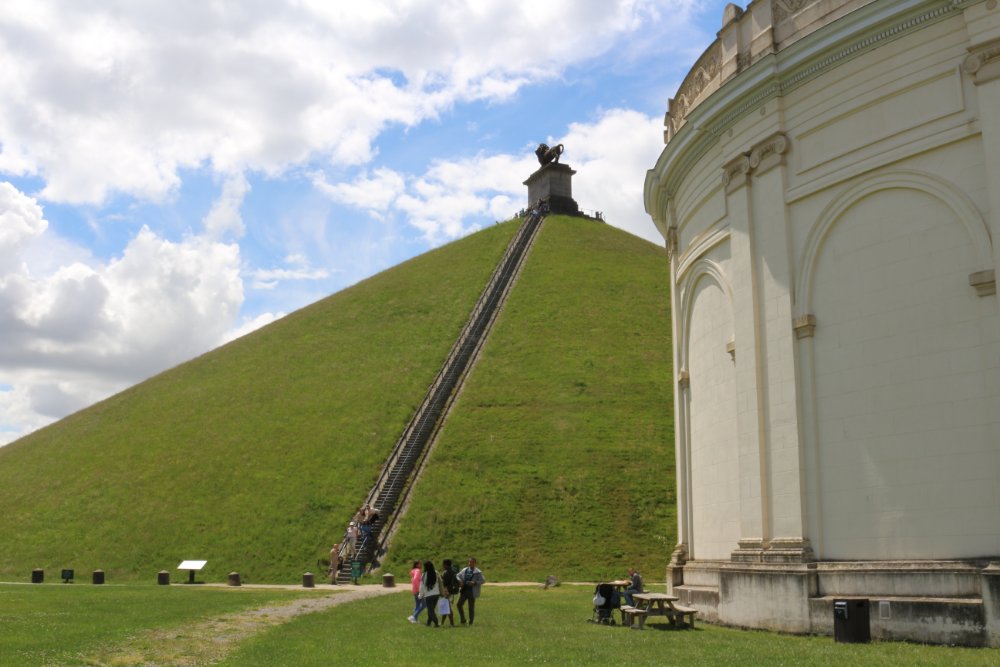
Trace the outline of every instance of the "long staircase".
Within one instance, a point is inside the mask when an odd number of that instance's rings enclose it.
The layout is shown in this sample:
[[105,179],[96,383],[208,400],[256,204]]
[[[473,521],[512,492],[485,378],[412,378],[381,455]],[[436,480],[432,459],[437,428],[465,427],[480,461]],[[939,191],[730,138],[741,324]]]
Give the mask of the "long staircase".
[[368,535],[359,535],[354,556],[350,557],[347,534],[341,542],[341,553],[344,564],[337,576],[338,582],[345,583],[352,580],[352,560],[363,570],[377,567],[395,527],[398,517],[433,441],[517,276],[547,211],[539,206],[528,213],[490,278],[462,331],[420,405],[395,445],[379,476],[362,505],[374,508],[379,513]]

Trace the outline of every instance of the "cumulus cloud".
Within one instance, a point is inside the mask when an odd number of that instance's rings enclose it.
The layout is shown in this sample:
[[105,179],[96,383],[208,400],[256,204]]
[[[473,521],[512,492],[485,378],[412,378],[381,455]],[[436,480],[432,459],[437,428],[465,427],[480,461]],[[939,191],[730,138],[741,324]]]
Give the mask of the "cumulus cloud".
[[[396,210],[433,245],[453,239],[478,229],[483,223],[508,219],[527,203],[523,178],[539,167],[529,147],[518,154],[479,155],[455,160],[435,160],[423,174],[409,175],[383,170],[375,179],[364,175],[354,182],[330,185],[318,173],[312,180],[317,189],[335,201],[381,212]],[[642,189],[646,171],[655,161],[661,150],[662,120],[633,110],[613,109],[605,112],[592,123],[572,123],[565,136],[550,141],[568,146],[565,160],[578,172],[573,181],[574,197],[583,209],[593,211],[599,208],[608,223],[658,244],[664,243],[644,210]]]
[[[104,5],[63,0],[7,0],[0,25],[0,148],[0,172],[44,177],[43,198],[52,201],[100,204],[114,191],[160,202],[179,186],[179,170],[208,164],[220,173],[231,174],[250,169],[274,175],[319,155],[338,165],[362,165],[373,159],[375,138],[389,124],[411,126],[440,114],[462,100],[503,100],[528,83],[556,76],[562,67],[608,49],[660,3],[631,0],[553,0],[544,3],[503,0],[452,3],[418,0],[346,3],[306,0],[266,3],[206,3],[200,0]],[[235,217],[222,206],[209,222],[233,226]]]
[[240,238],[244,232],[244,226],[240,211],[244,198],[249,190],[250,186],[244,174],[240,173],[226,178],[220,197],[215,201],[211,209],[204,219],[204,226],[207,235],[213,238],[220,238],[227,234]]
[[[31,263],[32,246],[48,244],[52,237],[38,202],[7,183],[0,183],[0,256],[9,260],[0,265],[0,364],[5,390],[0,392],[0,442],[4,433],[21,433],[21,429],[65,414],[220,344],[234,325],[243,297],[238,246],[193,236],[180,242],[168,241],[143,227],[119,256],[102,263],[78,251],[67,256],[75,258],[50,271]],[[18,424],[17,430],[4,429],[4,424]]]
[[573,166],[578,172],[573,181],[574,197],[584,207],[600,207],[607,222],[660,245],[665,243],[643,208],[643,188],[646,172],[655,162],[662,150],[662,117],[649,117],[634,110],[614,109],[606,112],[594,123],[572,123],[566,135],[557,141],[572,148]]
[[329,183],[322,172],[314,172],[311,177],[314,187],[334,201],[369,211],[372,215],[379,217],[385,213],[404,190],[405,182],[403,175],[391,169],[379,168],[370,177],[366,172],[351,182]]

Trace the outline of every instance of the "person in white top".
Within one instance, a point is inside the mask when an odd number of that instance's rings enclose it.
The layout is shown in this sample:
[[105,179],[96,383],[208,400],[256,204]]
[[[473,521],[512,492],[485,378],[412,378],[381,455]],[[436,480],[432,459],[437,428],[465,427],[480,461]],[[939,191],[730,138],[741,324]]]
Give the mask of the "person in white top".
[[423,600],[427,611],[427,620],[426,625],[429,627],[433,621],[434,628],[440,627],[436,613],[436,607],[438,599],[440,595],[440,579],[437,575],[432,561],[429,560],[424,563],[423,573],[420,584],[419,595]]

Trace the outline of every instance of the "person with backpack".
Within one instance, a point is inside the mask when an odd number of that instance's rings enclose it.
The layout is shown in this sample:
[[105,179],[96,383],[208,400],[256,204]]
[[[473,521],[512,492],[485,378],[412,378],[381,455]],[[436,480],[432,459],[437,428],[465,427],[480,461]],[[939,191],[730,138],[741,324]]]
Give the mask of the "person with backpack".
[[463,606],[468,602],[469,610],[468,626],[473,625],[475,616],[475,603],[480,595],[481,587],[485,580],[483,573],[476,567],[477,563],[476,558],[470,558],[467,566],[460,571],[457,576],[460,586],[460,593],[459,600],[457,605],[462,626],[467,624]]
[[454,618],[454,614],[452,608],[452,600],[454,596],[460,592],[460,585],[458,581],[457,574],[452,567],[452,562],[449,558],[442,561],[442,574],[441,572],[442,585],[441,596],[438,602],[439,607],[438,612],[442,626],[444,625],[446,617],[450,622],[451,627],[455,627]]

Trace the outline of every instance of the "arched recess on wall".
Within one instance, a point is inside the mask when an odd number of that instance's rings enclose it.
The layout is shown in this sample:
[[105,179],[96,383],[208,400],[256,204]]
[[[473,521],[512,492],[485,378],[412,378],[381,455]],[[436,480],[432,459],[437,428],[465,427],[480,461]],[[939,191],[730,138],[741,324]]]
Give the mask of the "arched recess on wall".
[[679,496],[682,500],[680,511],[682,538],[686,543],[689,557],[698,560],[728,560],[732,551],[738,547],[740,507],[735,368],[729,355],[734,327],[734,307],[733,292],[720,264],[703,256],[692,263],[682,279],[679,291],[681,320],[678,361],[681,367],[678,464]]
[[694,301],[691,297],[700,279],[707,277],[716,283],[725,295],[729,310],[730,321],[734,321],[734,300],[732,288],[720,265],[709,259],[702,257],[692,263],[685,271],[679,290],[682,306],[681,310],[682,316],[680,331],[681,335],[679,358],[682,364],[682,369],[687,369],[689,360],[690,324]]
[[870,176],[866,176],[834,198],[823,210],[810,231],[803,249],[796,282],[794,316],[798,318],[812,313],[812,302],[813,281],[817,261],[822,251],[823,244],[833,227],[846,211],[859,201],[880,191],[895,189],[908,189],[923,192],[941,201],[952,211],[967,233],[975,251],[977,263],[980,269],[992,267],[992,244],[986,224],[980,212],[966,194],[949,182],[934,175],[912,170],[897,170]]
[[950,559],[995,552],[1000,536],[995,519],[996,501],[989,501],[995,480],[983,472],[1000,466],[1000,454],[988,433],[995,421],[997,398],[992,386],[1000,344],[985,334],[984,324],[996,320],[996,303],[981,301],[967,281],[968,272],[992,267],[992,245],[980,212],[958,187],[936,176],[912,171],[896,171],[869,176],[845,188],[826,206],[806,238],[796,282],[796,316],[815,315],[815,329],[799,340],[804,413],[809,424],[805,431],[813,545],[819,558],[834,560]]

